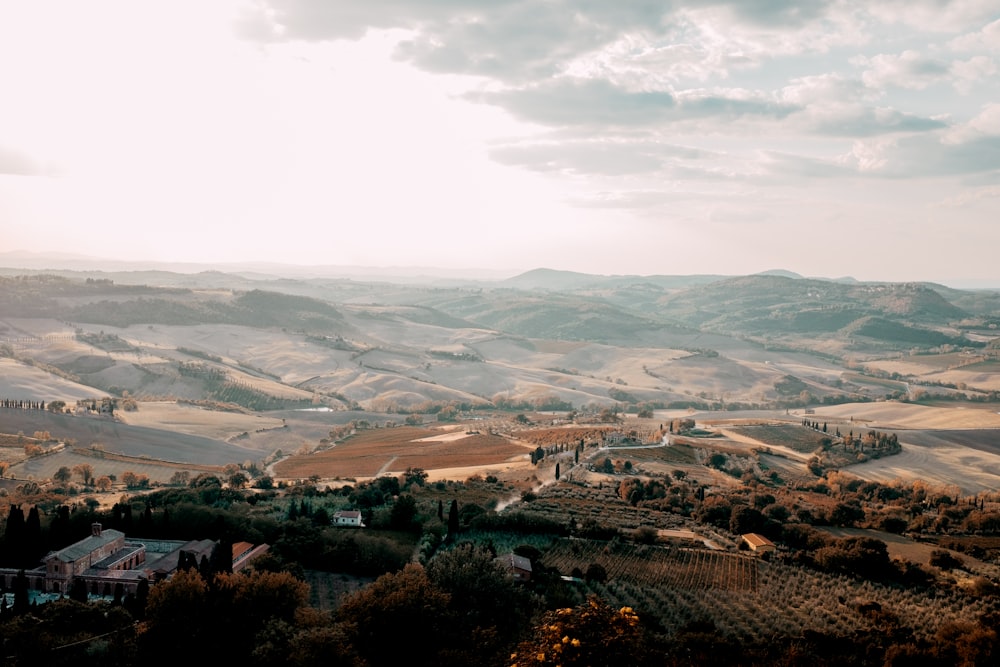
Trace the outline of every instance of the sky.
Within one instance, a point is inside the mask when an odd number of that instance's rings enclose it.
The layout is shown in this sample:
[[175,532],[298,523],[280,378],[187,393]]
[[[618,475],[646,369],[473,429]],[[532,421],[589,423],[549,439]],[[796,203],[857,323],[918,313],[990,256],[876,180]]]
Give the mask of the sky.
[[605,274],[743,274],[782,268],[809,276],[1000,285],[1000,4],[995,0],[378,0],[0,1],[0,252],[72,253],[135,261],[246,262],[519,271],[542,267]]

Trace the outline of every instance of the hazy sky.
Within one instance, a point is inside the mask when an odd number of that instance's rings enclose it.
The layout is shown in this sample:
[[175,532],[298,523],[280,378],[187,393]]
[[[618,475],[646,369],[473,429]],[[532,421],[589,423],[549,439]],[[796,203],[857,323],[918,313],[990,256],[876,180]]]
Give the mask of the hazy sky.
[[495,268],[514,271],[542,266],[599,273],[746,273],[779,268],[815,275],[891,280],[1000,281],[1000,7],[998,0],[524,0],[0,1],[0,250],[75,252],[113,258],[219,262],[261,260],[294,263]]

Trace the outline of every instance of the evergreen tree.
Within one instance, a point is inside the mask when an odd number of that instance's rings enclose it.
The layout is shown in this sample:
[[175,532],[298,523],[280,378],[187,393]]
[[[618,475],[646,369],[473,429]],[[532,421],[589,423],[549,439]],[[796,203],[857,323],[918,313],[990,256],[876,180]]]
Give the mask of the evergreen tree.
[[15,578],[13,588],[14,595],[13,612],[16,616],[27,612],[29,608],[29,603],[28,580],[23,569],[20,569]]
[[557,463],[555,469],[555,479],[559,481],[560,475],[560,465],[561,464]]
[[210,565],[210,571],[213,573],[232,573],[232,557],[233,546],[232,542],[224,538],[220,538],[211,552]]
[[69,593],[70,599],[83,603],[86,603],[88,599],[88,593],[86,581],[78,577],[74,577],[71,583]]
[[449,508],[448,521],[448,532],[449,538],[453,539],[458,534],[459,528],[458,504],[456,499],[453,499]]
[[127,535],[131,533],[133,529],[133,517],[131,504],[125,504],[123,509],[122,526],[122,530]]
[[32,506],[29,511],[27,519],[25,523],[25,529],[23,551],[24,567],[30,567],[44,554],[44,546],[42,540],[40,517],[37,506]]
[[437,515],[439,520],[443,521],[444,520],[443,511],[443,501],[439,499],[438,506]]
[[3,557],[6,564],[21,567],[23,563],[24,546],[26,530],[23,512],[19,506],[11,504],[6,523],[3,543],[4,547]]

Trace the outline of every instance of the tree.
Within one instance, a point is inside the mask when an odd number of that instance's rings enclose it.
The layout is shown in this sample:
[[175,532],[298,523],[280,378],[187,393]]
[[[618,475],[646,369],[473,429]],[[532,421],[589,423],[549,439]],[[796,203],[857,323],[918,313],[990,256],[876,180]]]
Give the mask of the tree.
[[411,528],[417,511],[415,498],[408,494],[402,494],[395,500],[390,511],[390,525],[393,529],[400,530],[407,530]]
[[70,468],[66,466],[61,466],[53,475],[53,480],[64,486],[72,479],[72,472]]
[[405,488],[414,485],[423,487],[428,477],[428,473],[421,468],[414,468],[410,467],[404,472],[402,486]]
[[83,485],[88,485],[92,483],[93,477],[93,468],[90,464],[82,463],[73,467],[72,472],[80,477]]
[[190,479],[190,473],[187,471],[177,471],[173,473],[170,479],[170,484],[174,485],[183,486],[188,486]]
[[450,539],[454,539],[457,535],[459,530],[459,520],[457,499],[452,499],[448,515],[448,534]]
[[69,593],[69,598],[78,602],[86,603],[88,599],[88,593],[86,581],[78,577],[74,577],[71,583]]
[[558,480],[560,479],[560,464],[556,462],[555,473],[555,479]]
[[12,610],[14,614],[19,615],[25,613],[29,610],[29,583],[24,570],[22,569],[17,572],[13,586],[14,597]]
[[5,549],[1,552],[5,561],[9,563],[20,561],[19,555],[23,548],[25,532],[25,520],[23,510],[17,505],[11,503],[8,516],[6,520],[3,542]]
[[430,581],[423,567],[408,563],[401,572],[383,575],[370,585],[348,597],[336,613],[350,642],[364,659],[371,665],[390,665],[399,663],[401,646],[416,649],[407,652],[406,665],[441,665],[440,651],[447,648],[446,638],[449,627],[449,612],[450,596]]
[[0,461],[0,479],[4,478],[11,464],[7,461]]
[[585,574],[585,578],[587,582],[603,582],[607,580],[607,573],[605,567],[597,563],[591,563],[588,567]]
[[426,573],[432,583],[451,597],[448,606],[452,620],[449,625],[451,651],[455,652],[452,664],[468,664],[487,663],[490,655],[499,654],[517,637],[522,634],[534,609],[534,598],[530,592],[515,581],[488,548],[463,542],[453,549],[438,553],[427,566]]
[[511,661],[519,665],[535,666],[557,664],[569,667],[592,665],[630,665],[643,664],[646,653],[643,630],[638,617],[629,606],[616,610],[592,595],[586,603],[573,608],[565,608],[547,612],[534,628],[531,638],[521,643]]
[[105,475],[100,477],[95,480],[95,485],[99,491],[103,492],[107,492],[112,487],[112,481],[109,476]]
[[755,508],[744,506],[737,506],[732,509],[729,528],[732,533],[739,535],[750,533],[759,532],[762,528],[764,524],[764,517],[762,513]]

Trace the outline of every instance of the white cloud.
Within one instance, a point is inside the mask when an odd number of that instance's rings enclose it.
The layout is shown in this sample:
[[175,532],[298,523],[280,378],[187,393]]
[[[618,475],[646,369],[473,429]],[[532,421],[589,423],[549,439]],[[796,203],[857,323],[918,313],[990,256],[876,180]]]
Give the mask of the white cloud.
[[[977,115],[966,122],[956,126],[944,135],[943,141],[948,144],[961,144],[989,137],[1000,137],[1000,103],[994,103],[988,105]],[[1000,168],[1000,156],[997,156],[997,167]]]
[[899,24],[931,33],[943,33],[968,30],[972,26],[995,17],[997,8],[994,0],[879,0],[859,3],[862,8],[877,20],[888,25]]
[[943,83],[950,84],[961,92],[968,92],[973,85],[997,73],[997,65],[991,58],[984,56],[975,56],[965,61],[959,60],[950,61],[922,56],[918,51],[908,50],[898,54],[880,54],[870,58],[860,58],[855,61],[868,68],[862,73],[862,79],[867,86],[874,89],[883,90],[891,87],[914,90],[923,90],[933,85]]
[[1000,51],[1000,18],[984,26],[981,30],[968,33],[960,36],[952,40],[948,45],[953,49],[957,51],[984,51],[996,53]]
[[[40,2],[0,4],[0,64],[0,111],[0,236],[4,243],[41,243],[19,229],[51,228],[46,241],[105,254],[114,244],[132,256],[261,258],[330,262],[404,263],[416,253],[422,262],[511,264],[569,255],[605,268],[614,257],[636,272],[634,247],[618,244],[622,228],[651,234],[649,247],[681,237],[712,242],[720,261],[772,252],[753,240],[775,238],[771,231],[808,228],[819,234],[850,219],[862,230],[894,215],[906,220],[926,215],[921,203],[961,198],[994,183],[1000,168],[997,0],[819,0],[718,0],[607,2],[593,0],[220,0]],[[995,237],[990,198],[962,211]],[[172,231],[159,237],[135,234],[139,225]],[[720,230],[745,229],[737,246]],[[99,223],[101,236],[77,233]],[[656,252],[649,249],[646,266],[658,266]]]

